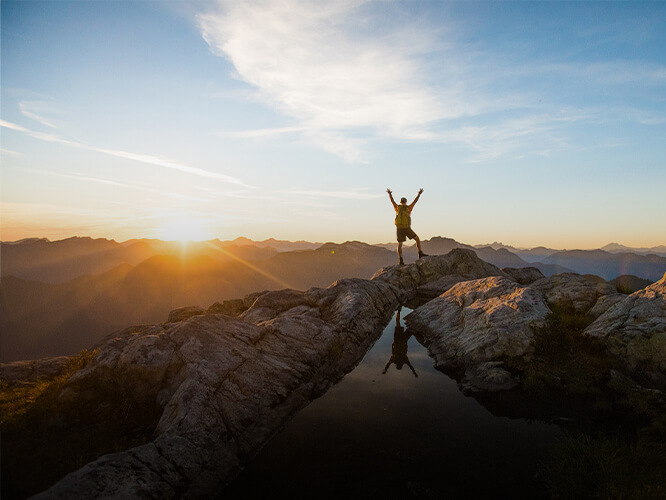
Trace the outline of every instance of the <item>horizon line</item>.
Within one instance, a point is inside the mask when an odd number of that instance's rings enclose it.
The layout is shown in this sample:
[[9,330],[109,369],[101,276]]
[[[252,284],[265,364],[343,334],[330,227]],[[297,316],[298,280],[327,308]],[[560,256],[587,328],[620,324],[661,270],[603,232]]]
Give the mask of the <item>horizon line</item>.
[[[51,239],[47,237],[27,237],[14,240],[0,240],[1,244],[14,245],[29,241],[46,241],[50,243],[55,243],[73,239],[104,240],[123,244],[134,241],[158,241],[163,243],[186,244],[191,243],[195,244],[215,241],[232,243],[238,240],[247,240],[253,243],[264,243],[271,240],[288,243],[305,243],[313,245],[340,244],[359,242],[372,246],[396,245],[395,241],[370,242],[352,239],[336,241],[332,240],[324,241],[317,241],[302,239],[294,240],[271,237],[259,240],[240,235],[232,239],[220,239],[219,237],[196,240],[162,239],[155,237],[138,237],[122,240],[111,237],[100,237],[74,235],[57,239]],[[512,248],[518,250],[533,250],[537,248],[544,248],[557,251],[574,251],[578,250],[585,251],[602,250],[607,247],[616,245],[628,250],[638,250],[642,251],[659,249],[663,247],[666,251],[666,244],[647,246],[630,246],[614,241],[599,247],[584,248],[580,247],[564,248],[557,248],[538,245],[530,247],[520,246],[499,242],[475,244],[462,242],[450,237],[437,235],[421,241],[427,242],[437,238],[450,240],[458,244],[475,248],[485,248],[497,245],[503,248]]]

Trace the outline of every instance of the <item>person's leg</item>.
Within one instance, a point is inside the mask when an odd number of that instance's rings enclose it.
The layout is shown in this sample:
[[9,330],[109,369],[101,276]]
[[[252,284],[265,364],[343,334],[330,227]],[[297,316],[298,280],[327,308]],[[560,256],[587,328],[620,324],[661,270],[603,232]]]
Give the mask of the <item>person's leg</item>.
[[418,251],[419,258],[426,256],[428,255],[426,254],[422,251],[421,244],[419,237],[415,234],[414,235],[414,239],[416,242],[417,247]]
[[397,252],[399,256],[400,262],[401,263],[403,263],[402,250],[402,248],[403,242],[401,241],[398,242]]

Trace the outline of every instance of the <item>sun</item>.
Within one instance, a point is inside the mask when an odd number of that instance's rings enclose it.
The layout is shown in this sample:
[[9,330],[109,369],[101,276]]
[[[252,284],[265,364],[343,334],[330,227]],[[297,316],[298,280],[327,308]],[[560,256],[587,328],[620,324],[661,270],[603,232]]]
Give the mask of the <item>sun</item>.
[[166,221],[157,233],[160,239],[168,241],[178,241],[183,242],[194,241],[192,242],[208,240],[212,237],[210,231],[205,223],[193,217],[179,217]]

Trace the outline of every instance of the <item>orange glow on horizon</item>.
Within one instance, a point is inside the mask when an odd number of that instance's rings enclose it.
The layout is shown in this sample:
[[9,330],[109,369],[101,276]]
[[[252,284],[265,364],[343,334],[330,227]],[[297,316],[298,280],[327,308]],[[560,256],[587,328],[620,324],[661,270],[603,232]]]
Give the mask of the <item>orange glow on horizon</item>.
[[213,239],[212,233],[206,226],[206,224],[198,220],[194,217],[183,217],[185,216],[166,221],[158,231],[158,237],[163,240],[168,241],[178,241],[184,244],[188,242],[199,242]]

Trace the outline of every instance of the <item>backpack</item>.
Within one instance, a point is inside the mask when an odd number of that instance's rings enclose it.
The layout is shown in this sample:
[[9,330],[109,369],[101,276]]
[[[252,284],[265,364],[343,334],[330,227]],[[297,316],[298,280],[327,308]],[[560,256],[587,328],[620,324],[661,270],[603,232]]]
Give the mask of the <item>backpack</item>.
[[409,206],[401,204],[397,206],[397,213],[395,219],[395,225],[400,228],[405,228],[411,226],[411,218],[409,208]]

